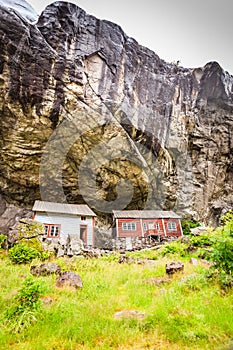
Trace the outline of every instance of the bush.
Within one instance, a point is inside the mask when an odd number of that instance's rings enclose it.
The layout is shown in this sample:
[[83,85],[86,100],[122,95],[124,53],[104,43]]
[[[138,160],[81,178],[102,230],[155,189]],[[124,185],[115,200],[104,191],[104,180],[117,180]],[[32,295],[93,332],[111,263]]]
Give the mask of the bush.
[[179,254],[181,256],[185,256],[185,248],[187,247],[179,242],[172,242],[170,243],[166,243],[161,250],[161,255],[164,256],[168,255],[169,254]]
[[230,211],[225,215],[221,217],[221,223],[223,224],[223,228],[225,232],[226,233],[230,236],[233,237],[233,212],[232,210],[228,210]]
[[207,280],[205,275],[200,273],[198,274],[194,273],[192,274],[182,278],[179,284],[180,284],[181,289],[185,291],[197,291],[201,290],[205,287],[207,286]]
[[4,244],[7,238],[7,236],[3,234],[0,234],[0,248],[4,248]]
[[213,250],[210,254],[210,258],[214,263],[216,268],[221,272],[223,272],[230,275],[233,275],[233,238],[231,237],[221,237],[217,239],[216,240],[214,244],[213,249]]
[[233,276],[233,212],[229,211],[226,215],[221,218],[222,226],[218,227],[212,234],[210,238],[211,248],[207,253],[207,259],[213,261],[215,269],[219,275],[218,282],[219,280],[220,285],[228,285],[228,287],[232,285],[232,279],[229,277]]
[[220,274],[219,279],[219,283],[221,288],[227,291],[228,290],[232,289],[233,287],[233,276],[225,274]]
[[207,234],[203,234],[199,236],[192,236],[190,239],[190,244],[195,247],[208,247],[212,245],[213,244],[213,240],[212,237]]
[[214,235],[212,239],[213,242],[212,247],[212,252],[210,252],[210,258],[214,263],[215,268],[222,274],[233,275],[233,212],[229,211],[226,215],[221,218],[221,221],[223,225],[217,228]]
[[15,332],[19,332],[23,329],[31,325],[32,322],[36,322],[36,316],[41,307],[41,302],[40,297],[46,292],[47,288],[42,279],[34,279],[30,274],[24,281],[22,287],[19,291],[15,297],[15,304],[8,309],[6,313],[5,317],[10,329]]
[[33,259],[38,258],[40,257],[40,253],[36,250],[23,244],[18,244],[14,246],[9,250],[9,257],[11,260],[13,262],[18,264],[27,263],[31,262]]
[[198,222],[197,221],[184,219],[184,220],[181,221],[182,228],[184,236],[185,235],[189,235],[191,232],[191,230],[189,229],[194,228],[200,226],[200,223]]
[[226,291],[231,290],[233,287],[233,276],[230,275],[223,272],[222,273],[217,270],[216,268],[212,268],[208,270],[207,270],[205,274],[206,279],[212,282],[217,283],[218,283],[220,287]]
[[51,258],[54,254],[52,252],[45,250],[46,251],[42,251],[42,253],[40,254],[40,258],[43,262],[44,261]]
[[37,309],[41,306],[40,296],[44,294],[46,290],[46,288],[43,280],[41,279],[34,279],[30,274],[24,281],[22,287],[19,291],[15,298],[17,302],[18,308],[20,310],[28,309],[32,310]]

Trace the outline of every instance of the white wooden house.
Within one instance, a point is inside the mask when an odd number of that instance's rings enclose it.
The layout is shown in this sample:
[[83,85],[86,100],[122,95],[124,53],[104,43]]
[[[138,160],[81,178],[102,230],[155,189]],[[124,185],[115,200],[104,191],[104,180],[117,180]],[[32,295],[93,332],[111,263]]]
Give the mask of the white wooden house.
[[45,228],[45,233],[47,237],[52,239],[57,238],[63,237],[69,235],[76,235],[85,243],[90,246],[94,246],[94,223],[95,213],[86,205],[67,204],[41,201],[36,200],[33,207],[34,215],[34,220],[35,220],[43,224]]

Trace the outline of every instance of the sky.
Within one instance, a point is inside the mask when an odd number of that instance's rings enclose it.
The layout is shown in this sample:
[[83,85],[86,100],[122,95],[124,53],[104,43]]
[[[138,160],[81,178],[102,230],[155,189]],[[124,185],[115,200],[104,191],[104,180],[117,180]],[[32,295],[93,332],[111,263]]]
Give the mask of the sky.
[[[233,0],[136,0],[71,0],[70,2],[74,3],[89,13],[101,19],[109,20],[120,25],[127,35],[134,38],[142,45],[147,47],[152,50],[167,62],[175,62],[180,61],[180,65],[188,68],[201,67],[211,61],[217,61],[224,69],[233,75],[233,44],[232,40],[233,30]],[[27,0],[39,14],[49,4],[53,2],[49,0]]]

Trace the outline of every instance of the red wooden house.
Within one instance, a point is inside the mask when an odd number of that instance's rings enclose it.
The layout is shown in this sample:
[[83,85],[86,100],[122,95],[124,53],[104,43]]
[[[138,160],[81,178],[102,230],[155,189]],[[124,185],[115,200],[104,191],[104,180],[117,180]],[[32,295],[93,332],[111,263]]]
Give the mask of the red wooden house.
[[182,217],[171,211],[147,210],[124,210],[122,211],[113,211],[114,219],[113,225],[116,237],[147,237],[149,236],[161,238],[166,237],[178,237],[183,236],[180,218]]

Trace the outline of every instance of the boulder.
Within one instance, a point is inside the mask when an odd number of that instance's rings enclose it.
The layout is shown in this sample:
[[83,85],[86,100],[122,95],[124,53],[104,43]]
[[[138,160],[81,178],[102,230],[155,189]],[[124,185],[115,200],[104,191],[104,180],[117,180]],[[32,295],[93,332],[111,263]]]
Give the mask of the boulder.
[[118,262],[120,263],[124,263],[131,264],[135,262],[135,261],[134,259],[130,257],[125,255],[121,255],[119,258]]
[[195,258],[191,258],[189,262],[190,262],[190,264],[197,266],[199,263],[197,259]]
[[57,248],[57,258],[64,257],[66,253],[66,251],[64,247],[60,246]]
[[182,272],[184,269],[184,264],[180,262],[172,262],[167,264],[166,265],[166,273],[170,275],[171,274],[173,274],[177,272]]
[[57,241],[58,245],[59,245],[63,247],[65,247],[69,244],[70,240],[69,236],[62,236],[58,239],[58,243]]
[[60,239],[56,238],[51,239],[46,237],[42,241],[42,246],[44,250],[51,252],[57,251],[58,249],[58,240]]
[[137,319],[141,320],[145,318],[146,316],[147,315],[136,310],[122,310],[120,311],[119,311],[114,314],[114,318],[119,319]]
[[59,287],[67,287],[65,286],[76,288],[74,289],[82,288],[82,281],[80,276],[76,273],[68,271],[61,273],[59,277],[57,277],[56,282],[56,286]]
[[89,248],[87,249],[83,249],[82,254],[85,258],[97,258],[101,257],[102,254],[100,249],[96,248],[98,249],[93,249]]
[[44,264],[31,266],[30,271],[31,274],[35,276],[44,276],[54,274],[60,274],[61,270],[60,266],[54,263],[50,262]]
[[82,254],[83,248],[84,250],[84,245],[82,240],[77,237],[77,235],[69,235],[69,244],[67,248],[67,255],[69,256],[78,255]]
[[191,228],[190,230],[191,234],[197,236],[198,236],[207,231],[209,228],[205,226],[197,226],[199,227]]

